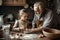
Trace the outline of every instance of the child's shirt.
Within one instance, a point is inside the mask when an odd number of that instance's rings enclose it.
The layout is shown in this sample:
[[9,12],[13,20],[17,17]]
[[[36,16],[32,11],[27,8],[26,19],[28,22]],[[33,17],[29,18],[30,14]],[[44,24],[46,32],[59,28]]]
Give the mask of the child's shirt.
[[19,32],[19,28],[22,27],[27,27],[28,22],[25,22],[21,20],[16,20],[14,26],[13,25],[13,30],[18,30]]

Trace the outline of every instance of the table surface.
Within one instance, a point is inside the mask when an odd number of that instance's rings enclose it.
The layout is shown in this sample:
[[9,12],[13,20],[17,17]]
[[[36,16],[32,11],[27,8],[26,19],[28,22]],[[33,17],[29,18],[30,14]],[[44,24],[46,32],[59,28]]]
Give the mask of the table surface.
[[[52,40],[46,37],[42,37],[44,38],[40,38],[40,40]],[[15,32],[12,32],[10,33],[14,33]],[[18,32],[17,32],[16,33],[20,33]]]
[[[9,37],[9,33],[7,34],[5,33],[3,34],[6,39],[7,40],[9,40],[8,35]],[[53,40],[46,37],[42,37],[44,38],[40,38],[40,40]],[[9,32],[12,33],[20,33],[18,32]]]

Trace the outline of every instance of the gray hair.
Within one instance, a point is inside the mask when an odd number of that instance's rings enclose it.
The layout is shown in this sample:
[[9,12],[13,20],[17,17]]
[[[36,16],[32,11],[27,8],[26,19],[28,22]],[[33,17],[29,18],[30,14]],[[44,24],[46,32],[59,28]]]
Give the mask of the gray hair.
[[34,5],[34,7],[39,7],[39,9],[41,9],[45,8],[45,6],[43,2],[36,2]]

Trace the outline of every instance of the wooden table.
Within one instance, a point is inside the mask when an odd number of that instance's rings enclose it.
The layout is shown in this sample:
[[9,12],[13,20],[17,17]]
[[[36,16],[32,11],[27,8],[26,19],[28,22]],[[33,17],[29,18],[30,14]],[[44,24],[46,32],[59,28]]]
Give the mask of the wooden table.
[[[40,38],[40,40],[53,40],[46,37],[42,37],[44,38]],[[20,33],[18,32],[12,32],[14,31],[10,32],[11,33]],[[9,40],[8,37],[7,40]],[[57,40],[57,39],[53,39],[56,40]],[[9,35],[9,34],[8,33],[8,35]],[[20,39],[19,38],[19,40],[20,40]],[[58,40],[59,40],[60,39],[58,39]]]
[[40,38],[40,40],[52,40],[46,37],[42,37],[44,38]]
[[[44,38],[40,38],[40,40],[52,40],[46,37],[42,37]],[[18,32],[10,32],[13,33],[20,33]]]

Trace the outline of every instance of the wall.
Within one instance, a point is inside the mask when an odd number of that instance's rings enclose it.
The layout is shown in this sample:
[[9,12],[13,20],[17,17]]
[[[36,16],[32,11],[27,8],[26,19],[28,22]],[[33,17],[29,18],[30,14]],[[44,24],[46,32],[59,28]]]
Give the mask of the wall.
[[2,0],[0,0],[0,5],[2,5]]

